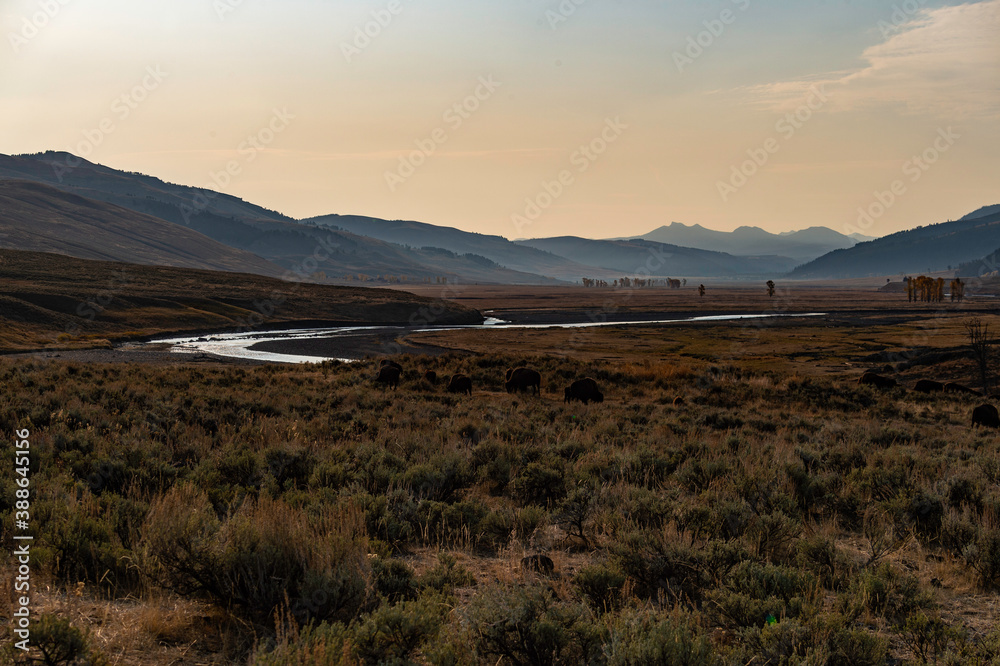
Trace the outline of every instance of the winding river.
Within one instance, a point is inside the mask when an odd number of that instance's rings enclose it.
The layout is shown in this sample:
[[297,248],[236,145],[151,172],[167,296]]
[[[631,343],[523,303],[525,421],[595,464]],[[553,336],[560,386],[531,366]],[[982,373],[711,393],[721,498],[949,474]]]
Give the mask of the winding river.
[[773,318],[793,318],[822,316],[826,313],[797,313],[793,314],[759,314],[715,315],[668,319],[656,319],[636,321],[617,321],[529,324],[514,324],[491,317],[478,325],[422,326],[351,326],[215,334],[203,336],[170,338],[153,340],[149,344],[169,345],[172,352],[192,354],[205,353],[229,357],[270,362],[299,363],[317,363],[326,360],[336,360],[351,362],[359,360],[355,358],[342,358],[275,353],[251,348],[261,342],[299,340],[321,338],[345,338],[367,336],[379,332],[396,332],[407,335],[414,335],[425,332],[465,329],[495,330],[500,329],[586,328],[610,326],[628,326],[768,319]]

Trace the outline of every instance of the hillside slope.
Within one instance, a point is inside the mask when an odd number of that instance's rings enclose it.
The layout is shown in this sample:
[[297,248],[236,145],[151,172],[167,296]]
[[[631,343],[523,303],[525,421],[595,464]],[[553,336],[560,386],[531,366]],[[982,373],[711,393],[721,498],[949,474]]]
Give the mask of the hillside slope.
[[423,308],[437,314],[433,323],[448,324],[481,323],[481,315],[469,307],[389,289],[372,289],[289,282],[257,275],[87,260],[46,253],[0,250],[0,350],[93,344],[94,338],[115,338],[190,330],[227,330],[274,326],[292,323],[406,323]]
[[983,216],[926,226],[900,232],[858,245],[850,249],[838,250],[796,268],[788,276],[801,279],[824,278],[844,278],[940,271],[954,269],[964,263],[981,259],[985,250],[1000,247],[1000,211]]
[[81,258],[110,260],[130,263],[257,273],[262,275],[279,276],[285,272],[282,268],[249,252],[232,248],[191,230],[154,217],[69,193],[41,183],[0,179],[0,248],[59,253]]
[[682,247],[639,239],[623,241],[603,241],[567,236],[561,237],[517,241],[517,245],[544,250],[562,256],[571,257],[583,263],[599,266],[627,275],[645,272],[654,276],[667,277],[722,277],[772,275],[789,270],[795,262],[787,257],[737,257],[725,253]]
[[[151,176],[117,170],[64,153],[48,152],[31,155],[12,156],[0,155],[0,179],[21,179],[42,183],[94,200],[108,203],[185,227],[228,246],[256,254],[307,279],[340,278],[359,276],[420,280],[444,277],[454,281],[524,284],[547,284],[555,281],[516,266],[509,270],[477,256],[463,256],[475,250],[445,247],[451,254],[435,251],[423,252],[381,240],[296,220],[233,196],[207,189],[171,184]],[[441,244],[423,243],[439,248]]]
[[574,281],[585,275],[592,275],[596,277],[612,277],[609,273],[594,266],[589,266],[580,261],[512,242],[504,237],[467,232],[455,228],[438,226],[420,222],[399,220],[386,220],[361,216],[328,215],[308,219],[303,222],[344,230],[356,234],[414,248],[432,247],[445,249],[455,253],[469,253],[487,258],[511,270],[549,276]]

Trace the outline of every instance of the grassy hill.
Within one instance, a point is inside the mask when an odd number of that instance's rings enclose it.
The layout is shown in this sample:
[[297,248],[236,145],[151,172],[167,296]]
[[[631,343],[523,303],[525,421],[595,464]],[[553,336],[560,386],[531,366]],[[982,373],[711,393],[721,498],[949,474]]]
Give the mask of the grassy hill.
[[437,323],[479,323],[483,318],[474,310],[457,304],[386,289],[353,288],[291,282],[256,275],[86,260],[44,253],[0,249],[0,351],[55,347],[91,346],[100,341],[158,334],[171,331],[220,330],[273,326],[296,322],[405,323],[422,308],[436,305]]
[[[446,277],[453,281],[522,284],[547,284],[555,281],[542,275],[555,275],[552,271],[534,271],[530,265],[508,265],[493,256],[466,256],[485,254],[473,248],[460,248],[434,242],[396,244],[394,240],[351,233],[351,229],[335,229],[309,221],[301,222],[233,196],[206,189],[168,183],[152,176],[116,170],[78,158],[67,153],[48,152],[39,154],[15,156],[0,155],[0,182],[17,179],[42,183],[82,197],[150,216],[203,235],[229,247],[253,253],[288,270],[299,271],[302,265],[318,260],[310,272],[325,273],[328,278],[339,279],[351,275],[407,277],[413,281]],[[7,247],[18,249],[48,249],[7,243]],[[274,271],[245,268],[250,272],[274,275]]]
[[189,229],[144,214],[63,191],[41,183],[0,179],[0,248],[65,254],[81,258],[226,271],[250,272],[277,277],[283,274],[284,269],[249,252],[230,247]]
[[977,217],[919,227],[856,245],[852,248],[834,251],[794,269],[788,276],[797,279],[862,277],[872,275],[886,275],[950,270],[962,264],[982,258],[984,249],[1000,247],[1000,211]]

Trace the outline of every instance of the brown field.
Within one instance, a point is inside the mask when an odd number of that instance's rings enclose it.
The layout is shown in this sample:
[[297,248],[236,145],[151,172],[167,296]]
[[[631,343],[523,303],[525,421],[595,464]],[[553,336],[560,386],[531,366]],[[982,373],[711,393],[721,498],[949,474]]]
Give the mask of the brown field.
[[[402,334],[408,350],[433,345],[436,355],[404,355],[402,384],[394,392],[373,384],[378,357],[354,364],[236,366],[207,359],[171,364],[76,362],[65,359],[0,359],[0,428],[31,428],[35,584],[46,640],[63,645],[75,635],[92,658],[118,664],[228,663],[607,664],[993,664],[1000,656],[1000,440],[995,430],[969,427],[979,396],[908,391],[919,377],[979,386],[965,325],[976,317],[1000,331],[991,301],[927,306],[873,290],[796,287],[771,299],[756,290],[715,285],[707,294],[638,292],[612,312],[597,290],[467,288],[455,300],[511,321],[568,321],[588,312],[637,318],[741,312],[826,312],[824,317],[566,329],[412,331]],[[505,368],[524,364],[542,374],[541,395],[509,395],[503,388]],[[563,387],[582,376],[594,377],[607,398],[600,404],[563,403]],[[424,370],[472,377],[473,396],[456,396],[422,379]],[[856,383],[867,368],[895,378],[904,388],[880,391]],[[553,572],[524,571],[520,558],[537,553],[552,559]],[[3,540],[10,544],[14,506],[0,504]]]

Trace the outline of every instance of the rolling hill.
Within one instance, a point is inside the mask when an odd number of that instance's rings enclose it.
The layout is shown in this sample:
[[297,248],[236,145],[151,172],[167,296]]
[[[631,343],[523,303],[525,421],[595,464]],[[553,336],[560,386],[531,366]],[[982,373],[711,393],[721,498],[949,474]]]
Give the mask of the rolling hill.
[[0,250],[0,284],[5,285],[0,297],[0,351],[61,346],[92,345],[95,339],[118,339],[179,331],[244,329],[260,326],[366,323],[405,324],[424,307],[437,314],[434,324],[479,324],[483,317],[473,309],[448,301],[419,297],[408,292],[290,282],[258,275],[88,260],[40,252]]
[[15,249],[64,254],[81,258],[111,260],[131,263],[254,273],[271,276],[280,276],[285,272],[282,268],[247,251],[232,248],[191,230],[154,217],[66,192],[41,183],[2,179],[0,183],[0,248]]
[[[516,267],[508,268],[469,249],[451,248],[429,243],[433,248],[425,250],[410,248],[322,225],[301,222],[235,197],[210,190],[167,183],[155,177],[112,169],[65,153],[49,152],[31,155],[13,156],[0,155],[0,181],[12,179],[35,181],[89,199],[110,204],[184,227],[225,245],[254,254],[296,274],[298,279],[323,279],[321,273],[331,278],[391,276],[419,281],[444,277],[454,281],[524,284],[543,284],[557,282],[552,278]],[[273,267],[266,270],[243,269],[269,275],[274,274]],[[41,249],[33,246],[21,246],[16,249]],[[92,254],[75,254],[94,258]]]
[[1000,247],[1000,211],[954,221],[919,227],[893,234],[846,249],[837,250],[796,268],[788,276],[799,279],[832,278],[845,278],[952,270],[963,264],[981,259],[985,249]]
[[368,237],[405,246],[441,248],[456,253],[469,253],[485,257],[512,270],[557,277],[564,280],[577,281],[583,276],[612,277],[609,273],[586,263],[510,241],[504,237],[467,232],[453,228],[412,221],[395,220],[391,221],[375,218],[359,216],[329,215],[307,219],[304,222],[343,230]]
[[629,275],[644,271],[654,276],[667,277],[722,277],[774,275],[789,270],[795,263],[787,257],[737,257],[726,253],[678,246],[638,239],[614,241],[596,240],[568,236],[518,241],[516,245],[548,251],[561,256],[572,257],[581,262],[615,271],[620,275]]
[[740,227],[731,232],[722,232],[708,229],[697,224],[691,226],[675,222],[669,225],[660,227],[639,237],[646,240],[705,250],[711,250],[741,256],[777,255],[791,258],[794,264],[805,263],[834,250],[853,247],[859,240],[824,227],[812,227],[803,230],[778,234],[773,234],[757,227]]

